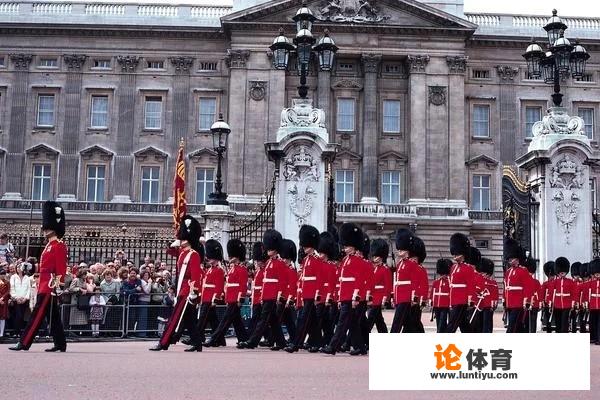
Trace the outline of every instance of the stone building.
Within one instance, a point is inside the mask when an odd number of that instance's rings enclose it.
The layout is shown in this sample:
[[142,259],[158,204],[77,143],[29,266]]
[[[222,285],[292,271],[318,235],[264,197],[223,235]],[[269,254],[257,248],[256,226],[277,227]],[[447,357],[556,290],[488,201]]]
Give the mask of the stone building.
[[[224,185],[235,210],[248,218],[271,188],[274,170],[265,155],[264,143],[273,139],[279,125],[281,110],[297,98],[298,74],[291,61],[289,72],[273,69],[268,48],[281,26],[290,38],[296,33],[292,18],[302,2],[298,0],[233,0],[233,7],[72,1],[46,3],[28,0],[16,2],[0,1],[0,214],[0,229],[23,234],[28,229],[31,201],[56,198],[67,207],[72,234],[112,235],[128,229],[132,235],[171,235],[172,182],[178,146],[182,137],[186,142],[187,194],[191,212],[199,214],[213,186],[216,159],[209,128],[221,111],[232,129],[224,167]],[[330,139],[341,146],[333,165],[338,222],[357,221],[374,236],[388,236],[400,226],[411,226],[427,243],[431,261],[447,251],[448,236],[455,231],[467,232],[486,255],[499,261],[502,250],[502,171],[527,150],[532,124],[540,119],[551,103],[549,86],[528,77],[522,55],[532,35],[545,42],[543,27],[548,17],[464,13],[461,0],[316,1],[307,2],[318,18],[312,32],[320,36],[326,27],[340,49],[332,72],[309,70],[309,97],[326,112]],[[568,38],[579,38],[591,54],[585,77],[563,80],[564,105],[584,118],[588,135],[597,147],[599,86],[600,18],[567,17]]]

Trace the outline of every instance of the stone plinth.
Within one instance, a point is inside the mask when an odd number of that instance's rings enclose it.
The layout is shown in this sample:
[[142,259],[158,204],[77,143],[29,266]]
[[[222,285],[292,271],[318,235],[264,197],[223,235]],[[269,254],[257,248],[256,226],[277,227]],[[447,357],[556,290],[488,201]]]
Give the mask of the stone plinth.
[[204,236],[206,240],[211,239],[219,241],[222,246],[225,259],[228,258],[226,247],[230,237],[231,220],[235,217],[235,213],[231,210],[229,205],[210,205],[206,204],[205,210],[201,215],[205,221]]

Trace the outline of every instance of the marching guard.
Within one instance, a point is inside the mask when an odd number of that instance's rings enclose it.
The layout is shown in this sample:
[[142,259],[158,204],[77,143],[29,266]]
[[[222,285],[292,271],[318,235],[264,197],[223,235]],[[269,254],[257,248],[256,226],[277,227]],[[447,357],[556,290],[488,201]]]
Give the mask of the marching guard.
[[571,278],[575,284],[574,301],[574,306],[571,310],[569,314],[569,331],[575,333],[578,329],[578,319],[581,312],[580,306],[581,302],[581,297],[580,299],[582,281],[581,274],[582,262],[573,262],[571,265]]
[[531,304],[529,296],[531,292],[531,283],[532,279],[529,273],[525,267],[521,265],[521,260],[524,259],[524,251],[514,239],[507,239],[505,246],[505,257],[508,264],[508,268],[505,273],[504,282],[504,298],[508,319],[507,333],[516,333],[525,331],[525,324],[528,308]]
[[484,296],[480,306],[481,307],[482,327],[481,331],[484,333],[493,333],[493,317],[499,301],[499,290],[497,282],[494,276],[495,266],[492,260],[486,258],[482,258],[481,263],[481,270],[484,277],[484,293],[489,293]]
[[553,288],[554,282],[553,282],[556,276],[555,267],[554,261],[549,261],[544,264],[543,269],[545,276],[546,274],[547,280],[541,285],[541,292],[543,295],[543,304],[542,325],[544,326],[547,333],[551,333],[553,324],[552,317],[552,311],[554,304],[554,292]]
[[415,235],[414,241],[415,253],[412,259],[417,263],[415,282],[416,283],[411,305],[411,310],[409,316],[409,333],[424,333],[425,331],[422,322],[422,310],[428,302],[429,288],[428,275],[426,270],[422,265],[427,256],[426,247],[422,239],[416,236]]
[[371,331],[374,325],[379,333],[387,333],[388,330],[382,314],[382,309],[389,299],[392,288],[392,276],[390,270],[386,267],[387,258],[389,254],[389,246],[386,240],[380,239],[374,239],[371,244],[371,259],[374,266],[373,289],[373,294],[372,303],[369,307],[367,314],[367,334]]
[[176,266],[177,276],[176,303],[170,318],[158,344],[148,350],[153,351],[167,350],[171,344],[175,344],[180,338],[185,328],[189,331],[191,343],[197,343],[200,339],[199,333],[196,327],[196,300],[198,296],[196,288],[201,287],[203,278],[203,272],[201,267],[202,261],[200,253],[200,239],[202,232],[199,222],[193,217],[189,215],[184,215],[181,220],[177,236],[180,243],[180,250]]
[[253,333],[260,317],[262,306],[261,300],[265,266],[267,255],[262,242],[254,242],[252,250],[252,259],[255,267],[250,296],[252,309],[252,315],[249,330],[249,336]]
[[335,237],[331,232],[321,232],[320,237],[318,251],[319,255],[324,263],[326,271],[326,281],[324,285],[325,289],[325,312],[322,323],[323,331],[323,337],[322,342],[326,344],[330,342],[334,332],[334,328],[338,309],[337,303],[339,287],[339,267],[338,263],[339,257],[339,246]]
[[589,263],[590,274],[592,275],[587,285],[587,291],[588,307],[590,311],[590,339],[591,343],[595,343],[596,345],[600,345],[600,259],[595,259]]
[[541,284],[535,277],[537,266],[536,260],[528,256],[526,263],[526,267],[531,276],[530,300],[530,309],[527,313],[526,326],[526,331],[529,333],[537,333],[537,321],[540,308],[541,302],[543,296]]
[[589,304],[588,291],[590,279],[590,263],[583,263],[581,267],[580,273],[581,279],[581,284],[579,287],[579,293],[578,297],[580,306],[580,311],[578,316],[578,320],[579,328],[581,333],[587,333],[588,329],[587,325],[589,321]]
[[437,331],[438,333],[442,333],[446,331],[448,320],[448,316],[450,304],[449,295],[450,283],[449,276],[452,263],[451,259],[437,259],[436,266],[436,271],[438,278],[433,281],[430,295],[432,312],[431,321],[435,318]]
[[47,241],[48,241],[41,255],[39,266],[39,281],[36,302],[27,326],[23,332],[17,345],[8,349],[15,351],[28,351],[44,319],[48,317],[50,334],[53,338],[53,347],[45,350],[47,352],[66,352],[66,340],[61,320],[57,292],[62,284],[67,268],[68,249],[62,240],[65,233],[65,214],[63,209],[58,203],[51,201],[46,201],[42,209],[42,230]]
[[557,273],[557,277],[553,282],[553,295],[554,301],[553,310],[556,323],[556,333],[567,333],[569,328],[568,324],[570,311],[575,306],[576,290],[576,283],[570,278],[566,277],[570,268],[570,264],[568,259],[564,257],[560,257],[555,260],[555,265]]
[[416,293],[418,266],[417,262],[412,258],[414,255],[414,235],[407,229],[399,229],[396,234],[396,249],[398,252],[399,260],[396,268],[393,298],[395,306],[395,311],[390,332],[393,333],[408,332],[410,320],[411,303]]
[[296,335],[296,313],[295,307],[297,291],[298,277],[298,273],[294,265],[298,257],[298,252],[295,243],[289,239],[284,239],[282,243],[282,247],[280,255],[287,268],[286,270],[287,274],[285,284],[282,293],[282,301],[277,304],[276,313],[280,323],[285,324],[288,335],[289,342],[293,341]]

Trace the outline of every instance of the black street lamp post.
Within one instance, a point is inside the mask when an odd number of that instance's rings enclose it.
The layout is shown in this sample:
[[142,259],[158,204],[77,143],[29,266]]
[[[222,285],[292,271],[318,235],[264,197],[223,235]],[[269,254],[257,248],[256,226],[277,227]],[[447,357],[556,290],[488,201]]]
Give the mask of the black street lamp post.
[[297,33],[292,43],[284,34],[283,28],[280,28],[279,35],[275,39],[270,47],[273,52],[273,64],[276,69],[285,70],[288,66],[290,53],[295,52],[297,57],[297,65],[300,76],[300,85],[298,89],[299,96],[304,99],[308,96],[308,87],[306,84],[306,78],[311,58],[314,52],[317,56],[319,63],[319,68],[323,71],[330,71],[333,65],[335,53],[338,49],[333,40],[329,36],[328,30],[325,30],[324,34],[317,42],[311,31],[313,23],[316,19],[311,10],[307,7],[304,1],[302,6],[297,12],[293,19],[296,24]]
[[579,78],[584,75],[586,62],[590,56],[584,47],[577,42],[573,46],[568,39],[564,37],[564,32],[568,27],[557,15],[557,10],[553,9],[553,14],[544,27],[548,37],[548,51],[545,52],[539,44],[534,41],[528,46],[523,56],[526,60],[529,77],[534,79],[541,78],[548,84],[553,84],[554,93],[552,95],[553,102],[556,107],[561,106],[563,96],[560,92],[560,80],[561,76],[566,76],[570,73],[573,78]]
[[228,205],[227,197],[227,193],[223,192],[221,167],[223,155],[227,148],[227,140],[231,130],[228,124],[223,119],[223,114],[219,113],[219,118],[210,128],[213,140],[213,148],[217,154],[217,165],[216,178],[213,192],[208,195],[207,205]]

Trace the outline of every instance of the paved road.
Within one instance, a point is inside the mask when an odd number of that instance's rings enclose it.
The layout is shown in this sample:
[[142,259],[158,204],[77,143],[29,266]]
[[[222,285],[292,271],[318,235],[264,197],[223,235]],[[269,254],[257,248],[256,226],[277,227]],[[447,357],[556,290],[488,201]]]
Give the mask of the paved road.
[[185,346],[177,345],[167,352],[156,353],[147,351],[150,342],[77,343],[69,344],[68,353],[51,354],[42,352],[49,344],[34,344],[29,352],[9,352],[6,345],[0,345],[0,363],[4,383],[0,398],[9,400],[82,399],[123,400],[127,399],[262,400],[296,399],[301,400],[354,400],[405,399],[416,400],[493,399],[528,400],[545,399],[597,399],[600,392],[600,346],[591,346],[592,388],[590,392],[372,392],[368,391],[368,357],[353,357],[341,353],[334,357],[319,354],[272,352],[267,349],[253,350],[238,350],[234,348],[235,339],[229,339],[227,348],[207,349],[202,353],[183,353]]

